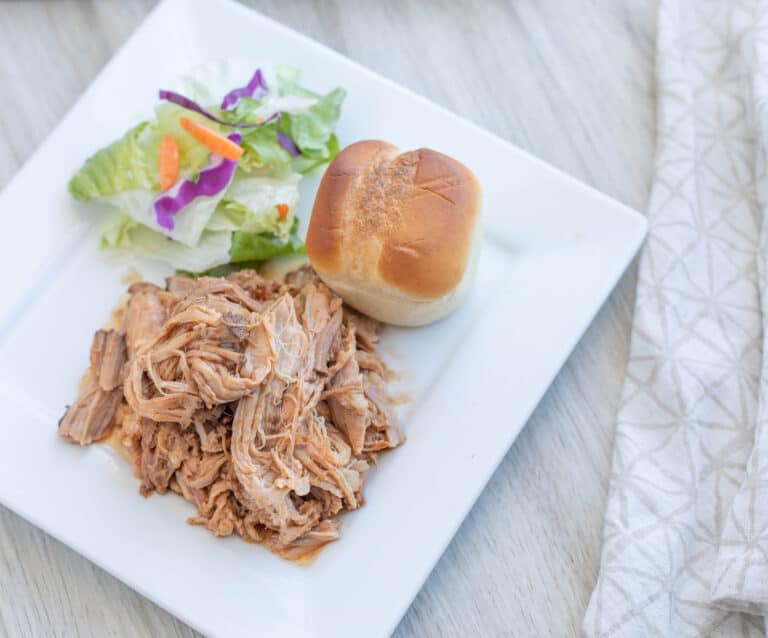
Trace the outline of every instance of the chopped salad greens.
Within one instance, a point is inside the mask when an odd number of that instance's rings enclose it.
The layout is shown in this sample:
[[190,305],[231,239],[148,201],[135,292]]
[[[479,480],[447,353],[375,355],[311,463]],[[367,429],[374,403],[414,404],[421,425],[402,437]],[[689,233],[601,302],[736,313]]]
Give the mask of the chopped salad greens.
[[301,86],[296,69],[278,68],[273,82],[268,84],[263,72],[229,62],[201,67],[170,90],[161,90],[153,118],[138,124],[113,143],[89,157],[69,182],[69,191],[76,199],[109,205],[101,229],[101,247],[165,261],[178,270],[203,273],[226,264],[249,264],[276,256],[304,252],[295,211],[299,200],[298,187],[301,175],[329,162],[340,151],[335,129],[346,92],[340,87],[323,96]]

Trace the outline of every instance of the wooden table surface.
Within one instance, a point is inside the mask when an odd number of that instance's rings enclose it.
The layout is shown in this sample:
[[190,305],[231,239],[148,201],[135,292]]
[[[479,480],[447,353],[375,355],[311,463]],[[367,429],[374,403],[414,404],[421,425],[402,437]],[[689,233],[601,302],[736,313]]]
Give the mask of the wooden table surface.
[[[269,0],[250,2],[255,8],[496,133],[624,203],[644,210],[653,161],[655,108],[653,73],[656,2],[649,0],[523,0],[454,2],[433,0],[300,1]],[[633,267],[606,303],[489,484],[396,631],[395,636],[576,636],[597,573],[615,413],[627,355],[635,276]],[[21,0],[0,2],[0,187],[6,184],[155,3],[151,0]],[[0,508],[0,636],[192,636],[194,631],[66,547],[7,510]],[[34,216],[34,201],[22,214]]]

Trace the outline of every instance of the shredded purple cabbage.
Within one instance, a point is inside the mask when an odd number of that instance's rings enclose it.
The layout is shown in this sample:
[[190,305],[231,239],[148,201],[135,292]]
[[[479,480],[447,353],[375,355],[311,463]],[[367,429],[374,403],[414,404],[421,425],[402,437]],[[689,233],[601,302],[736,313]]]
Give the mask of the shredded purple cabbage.
[[165,90],[159,90],[159,99],[171,102],[189,110],[196,112],[217,123],[227,126],[238,128],[250,128],[260,126],[274,118],[258,123],[235,123],[224,120],[217,117],[194,101],[184,96],[174,92]]
[[[154,207],[157,221],[160,226],[169,230],[173,230],[175,226],[173,216],[198,197],[216,195],[227,188],[234,174],[238,161],[231,160],[212,154],[212,161],[208,167],[200,171],[197,181],[183,180],[174,195],[164,195],[155,200]],[[228,135],[228,139],[240,145],[242,137],[238,131]]]
[[300,151],[290,136],[282,132],[278,128],[277,133],[277,139],[280,144],[288,153],[294,157],[300,156]]
[[282,113],[277,113],[277,120],[278,124],[276,134],[278,142],[288,153],[294,157],[300,156],[300,151],[290,136],[280,131],[280,124]]
[[261,69],[257,69],[251,79],[245,87],[237,88],[230,91],[223,99],[220,108],[225,111],[234,108],[241,98],[250,98],[259,99],[265,96],[268,90],[268,87],[262,73]]
[[[250,123],[243,122],[239,123],[229,122],[219,118],[196,102],[180,94],[166,90],[159,90],[159,98],[200,114],[212,121],[225,126],[244,129],[258,127],[273,121],[277,120],[279,125],[281,114],[277,112],[262,122]],[[263,76],[261,69],[257,69],[248,84],[244,87],[233,89],[222,99],[221,110],[228,110],[235,107],[240,99],[247,97],[260,98],[266,95],[268,88]],[[301,152],[289,135],[280,131],[278,125],[277,138],[280,145],[293,157],[299,156]]]

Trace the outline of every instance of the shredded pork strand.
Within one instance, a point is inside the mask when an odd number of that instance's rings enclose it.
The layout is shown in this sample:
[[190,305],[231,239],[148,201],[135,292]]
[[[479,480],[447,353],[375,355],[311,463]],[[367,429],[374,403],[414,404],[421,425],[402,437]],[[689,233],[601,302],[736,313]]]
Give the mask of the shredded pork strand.
[[83,446],[112,434],[133,461],[142,494],[175,492],[194,504],[198,513],[188,522],[206,527],[218,536],[239,535],[247,541],[262,543],[287,558],[298,559],[315,553],[320,547],[339,537],[338,513],[360,507],[365,476],[377,453],[399,446],[404,440],[396,425],[384,382],[390,375],[377,350],[378,324],[344,307],[341,300],[322,284],[310,267],[289,274],[284,284],[264,280],[253,270],[240,271],[227,278],[169,277],[165,289],[144,282],[131,286],[121,331],[97,331],[91,351],[91,363],[78,398],[60,422],[60,435]]

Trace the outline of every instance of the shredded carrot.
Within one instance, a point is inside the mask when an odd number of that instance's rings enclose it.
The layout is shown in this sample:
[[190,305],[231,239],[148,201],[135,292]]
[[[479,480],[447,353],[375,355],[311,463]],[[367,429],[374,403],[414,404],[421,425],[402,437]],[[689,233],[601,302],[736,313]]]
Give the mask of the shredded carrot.
[[284,220],[288,216],[289,210],[289,206],[285,203],[281,203],[276,206],[278,212],[278,216],[280,220]]
[[213,152],[218,154],[227,159],[235,161],[239,159],[243,153],[243,148],[220,134],[199,123],[182,116],[179,121],[181,125],[187,132]]
[[176,182],[179,171],[179,149],[176,141],[171,135],[163,134],[159,149],[158,162],[161,190],[166,192]]

